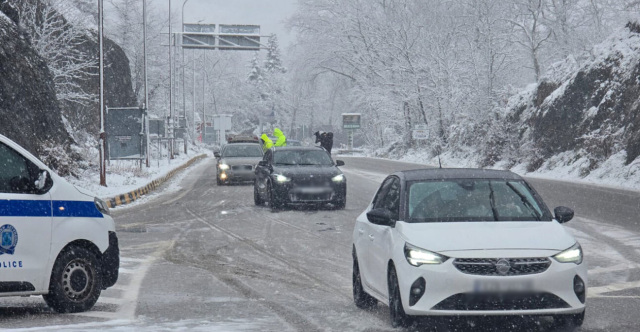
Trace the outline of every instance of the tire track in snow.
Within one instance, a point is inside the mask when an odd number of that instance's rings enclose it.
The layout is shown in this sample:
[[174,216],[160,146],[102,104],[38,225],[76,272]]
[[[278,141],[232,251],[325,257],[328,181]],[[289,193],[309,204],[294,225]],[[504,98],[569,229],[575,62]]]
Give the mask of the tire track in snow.
[[[221,273],[215,270],[211,271],[222,281],[249,299],[259,301],[279,316],[288,324],[297,330],[302,331],[322,331],[322,329],[311,322],[303,315],[291,309],[272,301],[264,300],[264,296],[250,286],[245,284],[236,278],[226,273]],[[343,292],[326,283],[312,275],[303,269],[290,263],[286,258],[281,257],[270,252],[256,243],[233,232],[213,224],[209,222],[188,208],[185,208],[186,212],[199,221],[212,229],[223,233],[232,238],[249,246],[256,251],[264,255],[281,263],[291,269],[296,271],[316,283],[321,284],[335,293],[340,296],[344,296]]]

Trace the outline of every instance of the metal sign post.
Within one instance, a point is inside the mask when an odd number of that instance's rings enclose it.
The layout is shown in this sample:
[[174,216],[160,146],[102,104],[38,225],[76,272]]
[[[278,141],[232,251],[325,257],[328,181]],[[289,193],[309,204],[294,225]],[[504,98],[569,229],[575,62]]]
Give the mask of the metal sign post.
[[158,137],[166,137],[165,128],[165,121],[161,119],[149,119],[149,131],[150,135],[154,135]]
[[146,130],[145,126],[146,118],[144,109],[136,107],[124,107],[122,108],[107,108],[106,127],[109,134],[107,138],[107,150],[108,160],[144,160],[146,155],[145,147],[146,145],[145,134]]
[[353,151],[354,130],[361,128],[361,113],[342,113],[343,129],[348,130],[348,150]]
[[98,34],[99,42],[99,82],[100,88],[99,94],[100,104],[100,134],[99,138],[100,152],[100,185],[106,187],[106,157],[105,153],[106,147],[106,139],[104,115],[105,110],[104,107],[104,67],[103,34],[103,0],[98,0],[99,22],[99,30]]
[[354,131],[353,129],[348,129],[348,150],[351,151],[353,150]]
[[[162,159],[162,145],[167,143],[166,127],[166,120],[154,118],[154,119],[149,118],[147,122],[148,124],[148,130],[150,142],[156,141],[155,146],[158,154],[156,159],[157,159],[158,168],[160,164],[160,159]],[[151,150],[147,150],[147,159],[149,159],[151,154]]]
[[426,124],[416,124],[413,129],[412,134],[412,138],[415,140],[427,140],[428,138],[428,129]]
[[232,126],[232,115],[220,114],[213,116],[213,128],[217,133],[217,141],[220,146],[224,145],[226,142],[226,133],[231,130]]

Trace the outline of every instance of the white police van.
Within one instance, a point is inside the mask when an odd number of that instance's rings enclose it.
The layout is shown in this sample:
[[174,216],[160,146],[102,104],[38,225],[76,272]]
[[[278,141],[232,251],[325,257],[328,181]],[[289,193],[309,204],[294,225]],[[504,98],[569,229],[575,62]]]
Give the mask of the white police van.
[[119,258],[118,240],[115,231],[115,225],[104,202],[78,189],[56,174],[30,153],[4,136],[0,134],[0,297],[15,296],[42,295],[48,305],[58,312],[79,312],[91,309],[96,302],[102,290],[114,285],[118,278]]

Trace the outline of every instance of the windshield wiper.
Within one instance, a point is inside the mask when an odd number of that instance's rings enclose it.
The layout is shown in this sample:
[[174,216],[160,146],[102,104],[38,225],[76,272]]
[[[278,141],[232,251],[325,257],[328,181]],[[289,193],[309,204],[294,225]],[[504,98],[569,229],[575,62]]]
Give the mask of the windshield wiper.
[[297,165],[299,164],[291,163],[275,163],[275,165],[281,165],[288,166]]
[[488,182],[490,190],[490,194],[489,199],[490,197],[490,203],[493,214],[495,221],[498,221],[499,219],[499,214],[496,208],[495,203],[495,198],[494,191],[492,186],[491,181]]
[[540,221],[541,220],[541,216],[538,212],[533,206],[526,196],[524,195],[518,190],[509,182],[506,182],[506,185],[519,196],[523,204],[536,219],[536,221]]

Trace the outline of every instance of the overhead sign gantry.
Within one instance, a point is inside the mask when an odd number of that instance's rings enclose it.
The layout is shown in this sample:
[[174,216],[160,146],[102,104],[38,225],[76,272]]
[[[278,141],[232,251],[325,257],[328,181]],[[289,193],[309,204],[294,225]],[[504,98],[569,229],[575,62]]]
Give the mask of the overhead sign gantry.
[[[184,49],[205,49],[240,51],[258,51],[262,49],[267,49],[267,45],[261,43],[261,38],[269,36],[260,36],[260,25],[220,24],[203,24],[183,23],[181,32],[172,32],[169,29],[170,39],[170,59],[173,48],[178,47]],[[184,142],[185,154],[187,150],[186,141],[186,121],[171,121],[168,133],[172,148],[174,139],[181,133],[185,133]],[[183,72],[182,90],[183,98],[183,108],[185,104],[186,106],[184,88],[184,51],[182,68]],[[170,90],[173,94],[173,74],[173,64],[170,73]],[[186,109],[185,107],[182,119],[186,119]],[[206,127],[204,129],[205,138],[208,132]],[[194,114],[194,131],[196,127]],[[194,62],[193,67],[194,72],[196,71]],[[170,108],[173,109],[173,107],[170,102]],[[174,114],[171,110],[169,114]],[[204,114],[202,118],[207,118]],[[195,89],[193,94],[195,97]]]
[[184,24],[184,31],[179,33],[180,46],[184,48],[197,49],[241,50],[256,51],[266,48],[266,45],[261,44],[260,25],[221,25],[217,26],[214,24]]

